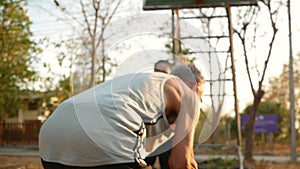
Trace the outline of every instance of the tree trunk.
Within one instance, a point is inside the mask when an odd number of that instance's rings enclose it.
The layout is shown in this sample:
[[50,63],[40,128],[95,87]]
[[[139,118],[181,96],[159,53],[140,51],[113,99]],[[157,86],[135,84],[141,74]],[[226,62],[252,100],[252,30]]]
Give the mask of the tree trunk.
[[211,138],[212,144],[218,144],[220,140],[220,129],[221,128],[217,127],[213,134]]
[[90,79],[89,88],[93,87],[95,84],[95,67],[96,57],[97,51],[96,53],[96,48],[94,40],[93,40],[92,44],[93,42],[91,61],[91,72],[90,77],[91,75]]
[[253,161],[254,161],[253,156],[253,144],[254,136],[255,120],[258,113],[258,108],[262,98],[264,94],[264,91],[260,90],[259,89],[257,93],[254,97],[254,99],[252,107],[250,113],[250,117],[246,124],[245,125],[245,160],[250,162]]

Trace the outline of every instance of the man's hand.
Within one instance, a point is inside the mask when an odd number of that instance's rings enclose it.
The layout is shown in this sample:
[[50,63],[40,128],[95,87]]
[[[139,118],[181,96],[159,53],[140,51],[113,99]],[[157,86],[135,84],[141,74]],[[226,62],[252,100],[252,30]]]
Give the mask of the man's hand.
[[180,146],[181,143],[173,148],[172,147],[172,151],[168,161],[170,169],[198,169],[198,167],[197,163],[194,158],[194,155],[193,150],[185,146]]

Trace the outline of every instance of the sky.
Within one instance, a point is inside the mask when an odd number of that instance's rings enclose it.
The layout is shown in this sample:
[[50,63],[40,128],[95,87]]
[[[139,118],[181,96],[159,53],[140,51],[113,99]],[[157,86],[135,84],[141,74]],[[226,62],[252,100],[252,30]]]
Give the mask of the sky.
[[[28,0],[28,14],[33,23],[31,29],[36,40],[46,37],[52,41],[69,40],[73,35],[76,25],[70,22],[73,20],[68,16],[61,13],[52,0]],[[288,31],[287,18],[281,18],[280,20],[282,29],[278,33],[278,40],[274,49],[267,72],[266,80],[271,77],[278,76],[281,72],[283,65],[288,63],[288,52],[289,48],[288,43]],[[249,84],[246,78],[246,75],[243,58],[239,55],[240,51],[240,46],[235,47],[237,55],[235,56],[236,62],[235,62],[237,73],[238,98],[240,102],[241,109],[251,102],[252,98],[249,88]],[[126,37],[114,43],[113,48],[123,43],[138,44],[143,44],[143,50],[150,50],[157,49],[164,44],[167,38],[161,42],[157,42],[157,36],[153,36],[149,34],[145,35],[145,33],[141,36],[133,33],[131,37]],[[297,20],[300,13],[298,8],[300,5],[300,0],[291,0],[291,6],[293,45],[294,43],[293,49],[294,55],[300,53],[300,49],[298,46],[300,38],[300,24]],[[119,8],[123,9],[118,13],[118,17],[142,14],[142,0],[126,0],[128,4]],[[55,61],[54,54],[59,52],[57,49],[50,47],[45,48],[41,62],[50,63],[54,70],[58,70],[58,73],[63,72]],[[125,58],[126,55],[131,55],[132,57],[136,57],[136,51],[127,50],[123,57],[123,62],[125,59],[127,64],[131,64]],[[264,45],[257,44],[257,49],[253,55],[258,55],[264,50],[259,47]],[[73,7],[73,1],[69,0],[60,2],[69,7]],[[39,70],[41,74],[47,74],[47,70],[43,68],[41,63]],[[169,11],[150,11],[146,13],[165,13]],[[138,64],[142,67],[149,67],[145,69],[150,69],[151,65],[146,65]],[[155,27],[157,25],[150,25],[141,28],[147,29],[151,26]],[[136,33],[139,28],[137,27],[133,28]],[[149,28],[149,30],[153,30],[160,31],[154,28]],[[161,58],[167,58],[170,56],[164,56]],[[115,51],[110,50],[112,54]],[[152,45],[145,45],[149,43]],[[159,51],[155,50],[154,53]],[[261,23],[264,23],[263,19]],[[142,38],[143,36],[148,38]],[[120,65],[120,71],[122,68]]]

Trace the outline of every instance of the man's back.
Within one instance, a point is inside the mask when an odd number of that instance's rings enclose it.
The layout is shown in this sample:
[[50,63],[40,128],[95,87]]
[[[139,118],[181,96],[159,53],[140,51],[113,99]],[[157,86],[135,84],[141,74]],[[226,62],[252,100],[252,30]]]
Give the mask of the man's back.
[[[133,162],[138,153],[144,154],[143,146],[138,149],[138,146],[142,146],[138,137],[137,132],[143,127],[144,123],[155,123],[159,120],[163,120],[164,125],[169,127],[166,117],[161,118],[164,114],[164,100],[163,87],[165,82],[168,78],[168,75],[157,73],[151,74],[135,74],[119,77],[94,87],[63,102],[49,118],[42,127],[40,137],[40,145],[41,157],[47,161],[53,161],[68,165],[85,166],[103,165],[105,164]],[[48,139],[52,139],[50,145]]]

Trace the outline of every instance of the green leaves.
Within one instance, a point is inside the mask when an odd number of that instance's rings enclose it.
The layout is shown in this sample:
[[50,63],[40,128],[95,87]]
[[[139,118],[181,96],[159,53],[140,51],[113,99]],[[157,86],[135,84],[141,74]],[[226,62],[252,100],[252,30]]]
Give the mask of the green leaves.
[[26,1],[22,0],[15,1],[7,0],[2,0],[0,4],[0,16],[1,14],[0,23],[0,99],[0,121],[2,121],[5,116],[9,116],[15,114],[19,106],[21,91],[26,89],[27,83],[34,78],[35,72],[30,68],[32,63],[32,58],[38,50],[35,45],[36,45],[31,39],[32,33],[30,30],[30,25],[31,23],[29,17],[26,15],[27,11],[22,7],[26,5]]

